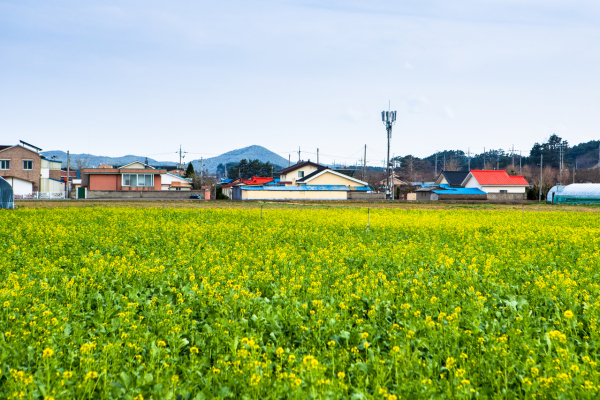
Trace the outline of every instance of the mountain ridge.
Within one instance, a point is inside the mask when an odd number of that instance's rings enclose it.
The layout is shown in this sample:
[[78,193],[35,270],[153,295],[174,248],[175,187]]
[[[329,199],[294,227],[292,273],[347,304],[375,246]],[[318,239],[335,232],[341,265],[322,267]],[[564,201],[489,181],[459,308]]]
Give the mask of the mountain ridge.
[[[252,145],[246,147],[229,151],[218,156],[203,159],[204,168],[210,172],[215,172],[219,164],[226,164],[232,162],[238,162],[244,159],[258,159],[262,162],[266,162],[283,167],[287,166],[288,160],[262,146],[256,145]],[[160,161],[147,156],[127,155],[117,157],[99,156],[84,153],[80,154],[70,154],[71,168],[76,169],[78,165],[78,159],[80,165],[87,164],[86,166],[90,168],[94,168],[101,164],[114,165],[124,165],[136,161],[145,162],[146,158],[148,159],[148,164],[152,166],[176,166],[177,162],[167,161]],[[61,162],[63,167],[67,167],[67,153],[61,150],[41,151],[41,154],[47,158],[51,158],[55,157],[55,160]],[[195,170],[199,170],[201,159],[195,159],[184,163],[186,165],[191,162]]]

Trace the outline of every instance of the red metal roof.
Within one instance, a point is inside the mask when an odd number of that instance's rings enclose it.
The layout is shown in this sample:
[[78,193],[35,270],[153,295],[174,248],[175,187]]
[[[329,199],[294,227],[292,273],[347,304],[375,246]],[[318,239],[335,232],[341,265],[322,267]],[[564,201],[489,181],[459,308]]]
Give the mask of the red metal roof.
[[251,180],[248,180],[242,179],[242,182],[246,185],[262,185],[273,181],[273,177],[259,177],[253,176]]
[[523,176],[512,176],[508,174],[505,170],[471,170],[470,173],[477,181],[481,185],[497,185],[502,186],[529,185],[529,183],[525,180]]

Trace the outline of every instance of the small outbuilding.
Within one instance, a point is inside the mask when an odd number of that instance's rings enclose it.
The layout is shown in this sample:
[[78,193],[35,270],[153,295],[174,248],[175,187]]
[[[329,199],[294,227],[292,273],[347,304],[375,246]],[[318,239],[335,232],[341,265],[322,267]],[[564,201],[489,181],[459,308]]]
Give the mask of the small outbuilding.
[[0,177],[0,209],[14,209],[14,195],[12,186],[7,182],[4,178]]

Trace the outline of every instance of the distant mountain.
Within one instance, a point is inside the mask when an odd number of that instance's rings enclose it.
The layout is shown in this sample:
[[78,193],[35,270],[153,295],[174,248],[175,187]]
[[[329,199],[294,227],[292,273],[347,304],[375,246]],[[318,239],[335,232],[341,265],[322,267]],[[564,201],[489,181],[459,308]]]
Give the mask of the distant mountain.
[[[114,165],[124,165],[136,161],[145,162],[146,157],[142,156],[129,155],[118,157],[97,156],[88,154],[70,154],[71,168],[75,169],[77,166],[77,160],[80,160],[85,163],[88,168],[94,168],[101,164]],[[67,168],[67,155],[65,151],[53,150],[51,151],[45,151],[41,152],[42,155],[49,159],[55,156],[55,160],[61,162],[63,168]],[[158,161],[148,157],[148,163],[151,165],[163,165],[168,166],[175,165],[178,163],[167,161]]]
[[[256,145],[252,145],[241,149],[233,150],[218,156],[204,159],[203,161],[205,168],[210,172],[215,172],[219,164],[224,164],[232,162],[238,162],[243,159],[249,160],[257,159],[262,162],[266,162],[283,167],[287,167],[289,161],[264,147]],[[192,161],[195,170],[200,170],[200,158]]]
[[[275,165],[287,167],[288,160],[269,150],[261,146],[253,145],[241,149],[233,150],[218,156],[209,158],[203,160],[205,168],[210,172],[215,172],[220,163],[238,162],[243,159],[258,159],[263,162],[270,162]],[[136,161],[145,162],[146,158],[145,156],[128,155],[120,157],[116,157],[98,156],[86,154],[70,154],[71,168],[76,169],[78,160],[85,162],[87,167],[94,168],[101,164],[116,165],[124,165]],[[64,169],[67,165],[67,156],[66,152],[57,150],[40,152],[47,158],[55,157],[55,160],[61,162]],[[148,163],[152,165],[173,166],[178,164],[176,162],[164,161],[158,161],[148,157]],[[191,160],[195,170],[199,170],[201,159]]]

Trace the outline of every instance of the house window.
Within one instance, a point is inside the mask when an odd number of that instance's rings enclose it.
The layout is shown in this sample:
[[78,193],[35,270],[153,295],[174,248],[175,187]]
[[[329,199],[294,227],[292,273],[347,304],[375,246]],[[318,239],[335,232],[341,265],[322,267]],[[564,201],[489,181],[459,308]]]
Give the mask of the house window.
[[304,176],[304,171],[299,171],[298,173],[298,177],[301,178],[305,177]]
[[153,178],[153,174],[122,174],[122,187],[154,187]]
[[500,190],[500,193],[504,193],[505,194],[509,192],[506,190]]
[[23,169],[26,170],[33,170],[33,161],[31,160],[23,160]]
[[10,168],[10,160],[0,160],[0,170],[9,170]]

